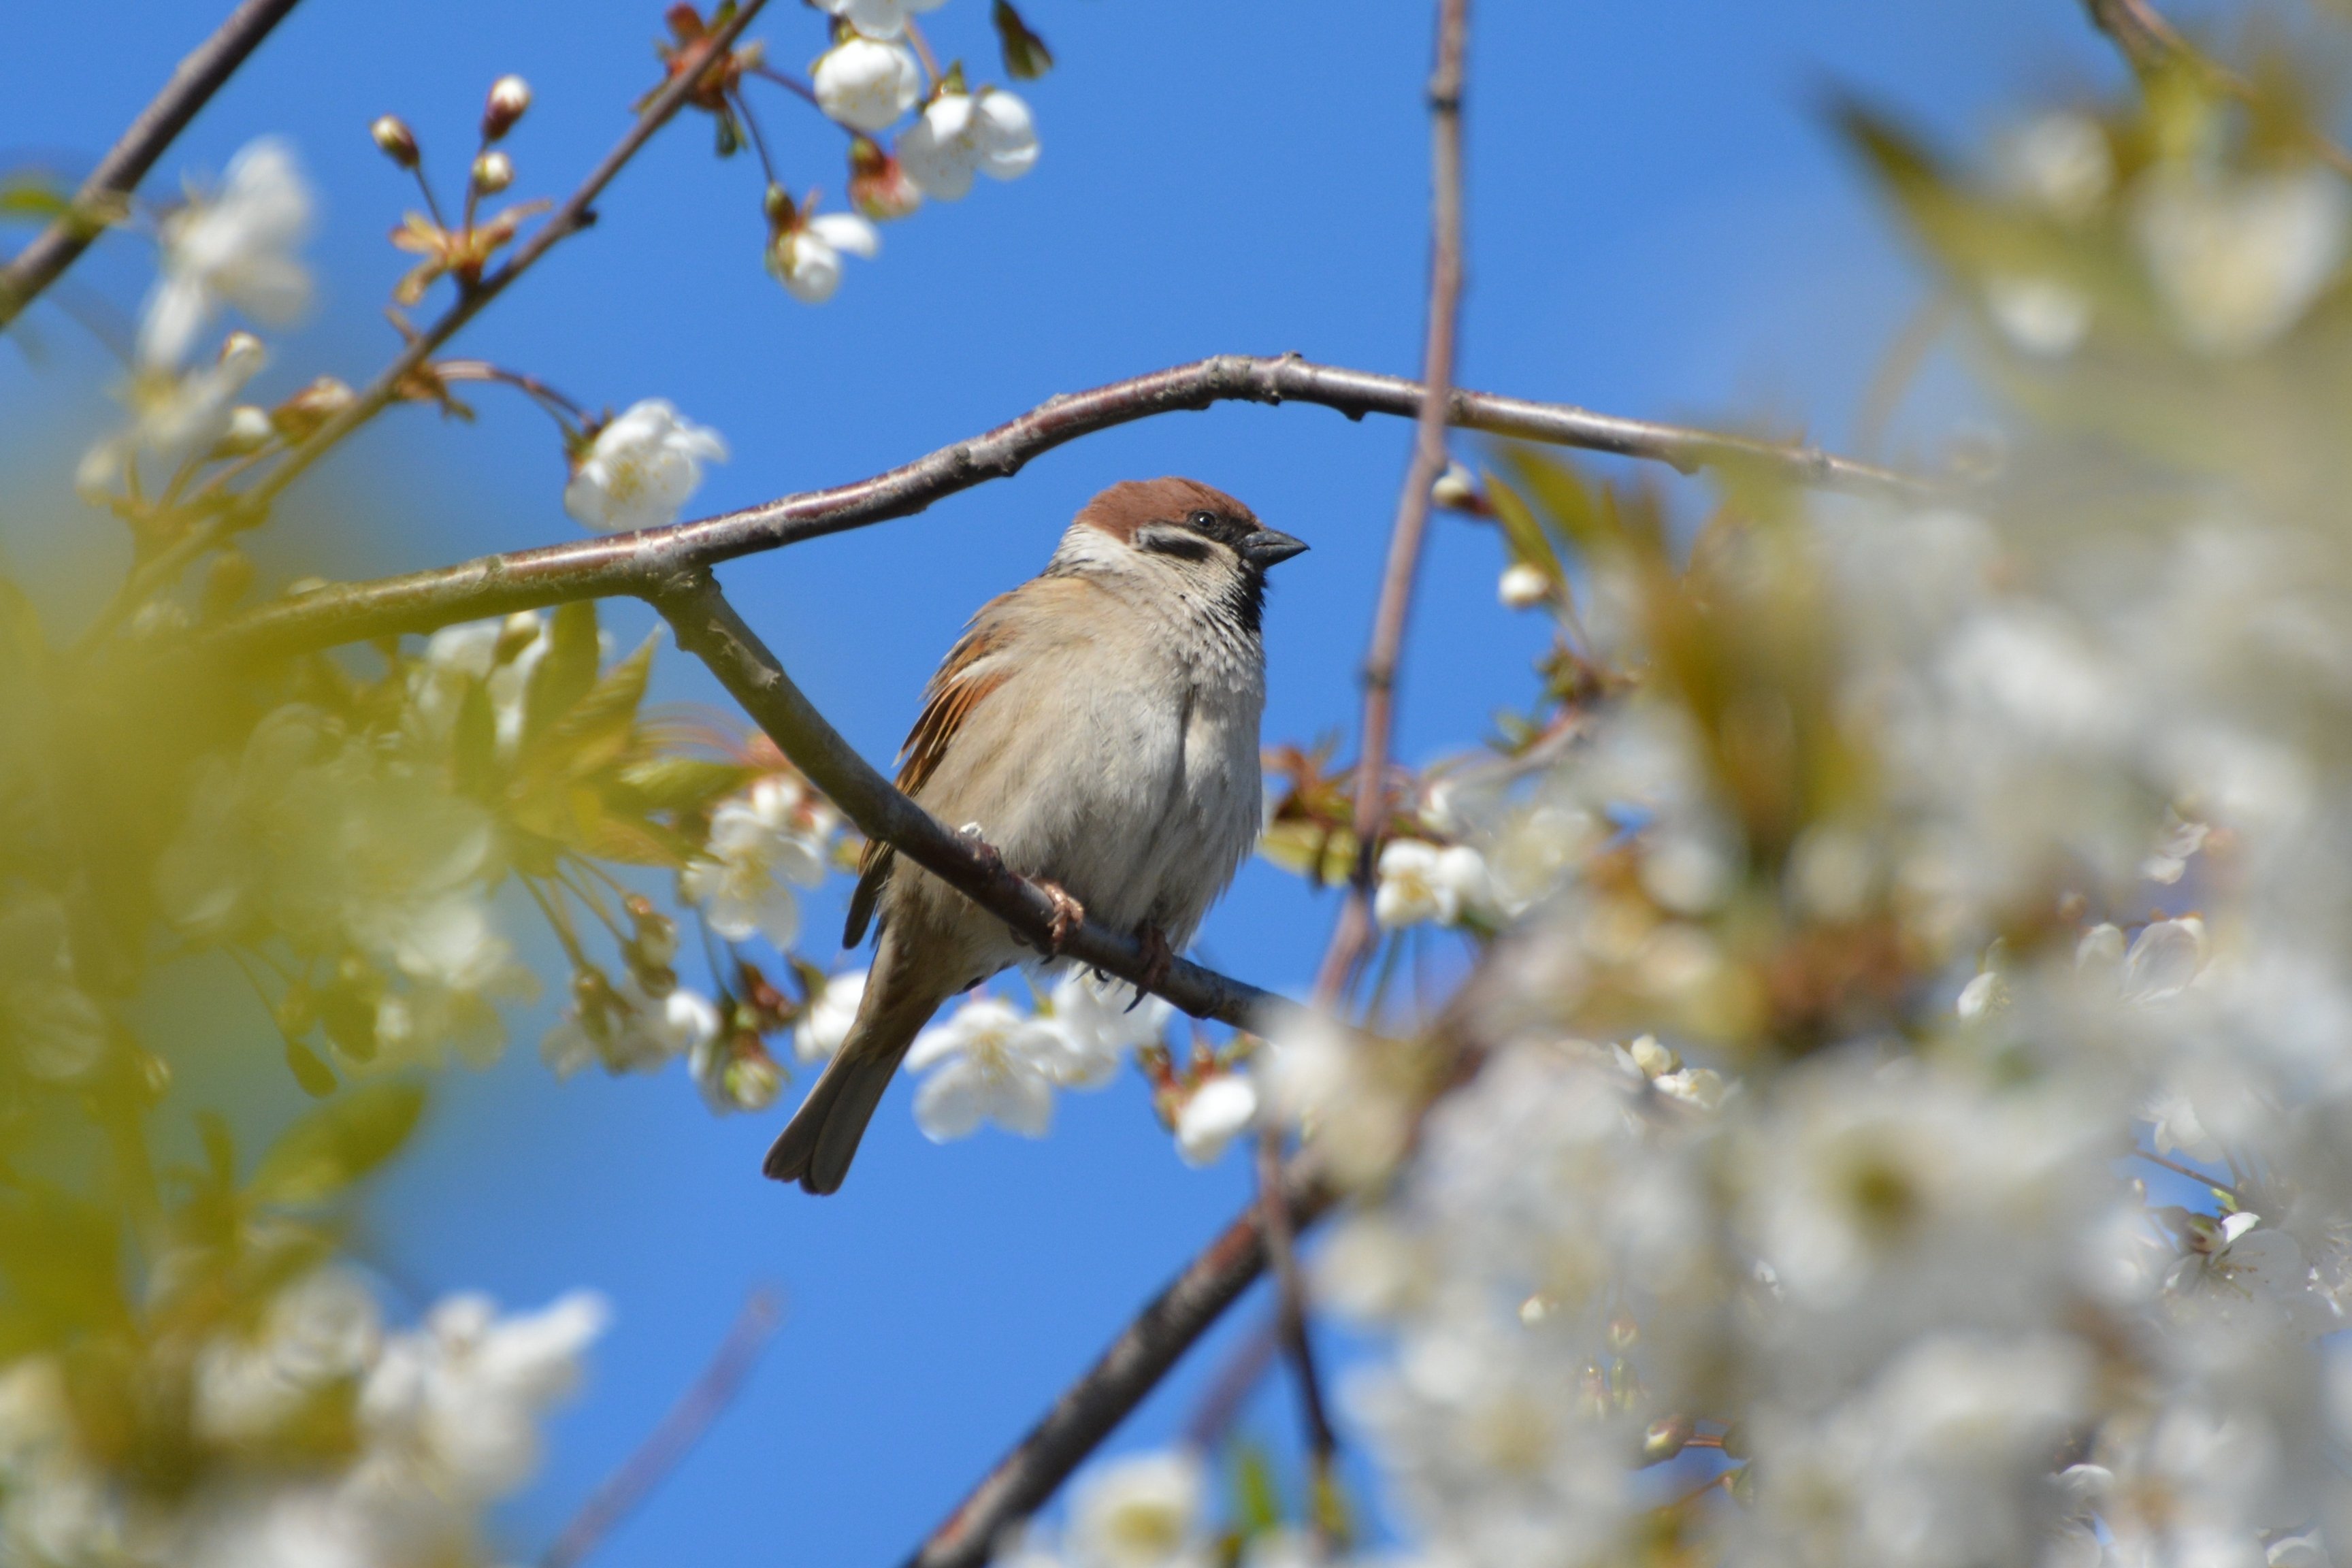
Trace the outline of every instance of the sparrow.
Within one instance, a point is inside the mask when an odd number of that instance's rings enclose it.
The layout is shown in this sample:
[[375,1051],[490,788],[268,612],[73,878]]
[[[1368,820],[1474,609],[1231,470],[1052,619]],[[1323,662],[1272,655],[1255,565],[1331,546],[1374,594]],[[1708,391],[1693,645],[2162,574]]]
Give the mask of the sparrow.
[[[1113,485],[1079,510],[1041,575],[982,607],[931,679],[901,758],[898,786],[941,821],[992,846],[1007,867],[1040,883],[1056,905],[1051,950],[1086,917],[1136,934],[1159,971],[1186,944],[1254,846],[1262,823],[1259,733],[1265,686],[1261,622],[1268,568],[1307,549],[1300,540],[1265,526],[1235,499],[1193,479],[1168,478]],[[880,931],[859,1010],[842,1047],[765,1157],[765,1174],[822,1194],[839,1189],[871,1116],[917,1035],[943,1003],[1030,954],[1007,925],[877,840],[866,845],[847,916],[844,946],[856,947],[875,917]]]

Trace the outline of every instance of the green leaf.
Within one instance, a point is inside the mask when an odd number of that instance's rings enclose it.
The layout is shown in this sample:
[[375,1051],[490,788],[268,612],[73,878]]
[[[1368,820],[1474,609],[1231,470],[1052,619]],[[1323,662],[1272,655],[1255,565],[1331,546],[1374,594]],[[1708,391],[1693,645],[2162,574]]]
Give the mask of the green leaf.
[[381,1081],[356,1086],[293,1123],[264,1156],[247,1192],[256,1204],[306,1205],[329,1201],[396,1152],[417,1125],[426,1100],[422,1086],[410,1081]]
[[453,736],[453,779],[458,792],[477,800],[488,800],[495,789],[497,721],[485,682],[478,679],[469,679],[460,701]]
[[1015,79],[1035,79],[1046,74],[1055,63],[1054,56],[1041,37],[1031,29],[1008,0],[994,0],[991,19],[998,34],[1005,69]]
[[69,193],[37,175],[18,174],[0,178],[0,219],[47,223],[72,211]]
[[289,1037],[286,1041],[286,1063],[301,1089],[313,1098],[323,1099],[332,1094],[338,1087],[338,1081],[331,1068],[310,1048],[298,1040]]
[[1272,1532],[1283,1523],[1284,1512],[1269,1455],[1261,1445],[1249,1440],[1235,1444],[1234,1494],[1239,1529],[1246,1539]]
[[1545,531],[1522,496],[1490,470],[1482,470],[1482,479],[1492,507],[1507,541],[1513,560],[1541,571],[1556,587],[1566,586],[1565,568]]
[[525,733],[535,736],[550,728],[572,710],[596,684],[599,655],[595,606],[583,601],[560,606],[552,616],[549,649],[531,672],[526,694]]
[[746,785],[757,773],[746,764],[680,756],[658,756],[627,764],[618,772],[616,792],[646,809],[692,815],[708,809],[715,801]]

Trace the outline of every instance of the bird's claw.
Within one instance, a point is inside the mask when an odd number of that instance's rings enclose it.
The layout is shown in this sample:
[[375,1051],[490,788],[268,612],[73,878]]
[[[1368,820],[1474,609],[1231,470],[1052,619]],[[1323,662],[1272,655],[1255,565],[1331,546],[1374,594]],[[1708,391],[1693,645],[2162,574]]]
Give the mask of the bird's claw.
[[1046,953],[1052,957],[1058,957],[1069,938],[1084,922],[1087,917],[1084,906],[1058,884],[1039,878],[1034,883],[1046,896],[1053,907],[1046,937]]
[[1147,921],[1136,931],[1136,939],[1144,954],[1144,966],[1137,990],[1137,995],[1127,1010],[1130,1012],[1141,1004],[1144,996],[1160,985],[1165,980],[1174,962],[1175,955],[1165,934],[1155,922]]

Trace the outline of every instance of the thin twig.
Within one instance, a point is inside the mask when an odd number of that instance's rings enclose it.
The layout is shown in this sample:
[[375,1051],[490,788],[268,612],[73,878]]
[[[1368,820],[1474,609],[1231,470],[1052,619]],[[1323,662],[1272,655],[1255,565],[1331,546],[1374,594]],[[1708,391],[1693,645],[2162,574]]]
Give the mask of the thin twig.
[[1263,1379],[1281,1347],[1278,1314],[1269,1314],[1248,1331],[1213,1380],[1208,1394],[1202,1397],[1184,1428],[1183,1443],[1196,1452],[1214,1448],[1237,1419],[1251,1393]]
[[190,531],[136,570],[84,640],[101,635],[219,540],[260,521],[276,498],[336,445],[398,398],[407,379],[440,347],[561,241],[593,223],[593,203],[649,139],[687,103],[709,60],[726,51],[765,5],[767,0],[750,0],[729,22],[694,46],[702,52],[685,68],[677,70],[647,104],[628,131],[556,210],[546,218],[502,265],[469,287],[459,284],[457,299],[435,322],[405,342],[403,350],[354,400],[326,421],[224,512]]
[[[867,837],[884,841],[1001,919],[1026,942],[1045,952],[1055,924],[1055,903],[1040,887],[1007,868],[991,847],[947,828],[866,762],[813,706],[705,571],[671,580],[647,596],[672,627],[680,648],[700,658],[781,750]],[[1135,937],[1087,920],[1059,943],[1058,955],[1144,985],[1193,1016],[1210,1018],[1263,1033],[1296,1016],[1297,1005],[1180,958],[1154,978],[1151,959]]]
[[598,1487],[540,1560],[540,1568],[572,1568],[589,1555],[673,1470],[739,1394],[782,1318],[782,1301],[772,1290],[762,1286],[752,1292],[704,1372],[637,1449]]
[[1297,1254],[1294,1221],[1285,1200],[1283,1134],[1280,1121],[1268,1117],[1256,1142],[1257,1208],[1277,1291],[1276,1324],[1280,1345],[1294,1373],[1310,1475],[1309,1526],[1324,1561],[1335,1557],[1336,1475],[1337,1435],[1330,1422],[1308,1331],[1307,1291]]
[[[2256,103],[2261,94],[2252,81],[2195,48],[2147,0],[2082,0],[2092,25],[2111,39],[2135,72],[2143,78],[2177,68],[2191,71],[2214,91],[2245,103]],[[2314,124],[2299,127],[2305,148],[2338,174],[2352,178],[2352,154]]]
[[[1034,1513],[1159,1382],[1172,1365],[1265,1268],[1260,1211],[1255,1202],[1150,1303],[909,1559],[908,1568],[981,1568],[1006,1529]],[[1331,1203],[1331,1194],[1303,1161],[1294,1160],[1285,1184],[1288,1210],[1301,1226],[1314,1223]]]
[[[1464,265],[1462,224],[1463,178],[1461,110],[1465,85],[1469,0],[1438,0],[1434,67],[1428,84],[1432,147],[1430,250],[1422,386],[1426,390],[1416,420],[1415,437],[1398,502],[1362,679],[1364,692],[1353,826],[1359,847],[1346,898],[1315,986],[1318,1007],[1335,1012],[1355,968],[1375,935],[1371,913],[1374,861],[1388,816],[1387,772],[1393,732],[1397,676],[1431,513],[1432,488],[1446,464],[1446,409],[1454,381]],[[1326,1412],[1309,1337],[1305,1289],[1280,1205],[1281,1127],[1270,1118],[1259,1137],[1260,1198],[1278,1279],[1283,1339],[1299,1389],[1314,1495],[1311,1522],[1323,1555],[1333,1555],[1329,1535],[1336,1440]]]
[[0,328],[4,328],[69,267],[120,214],[131,195],[181,132],[299,0],[244,0],[206,40],[181,61],[169,79],[79,188],[68,211],[56,217],[0,271]]
[[[949,495],[1017,473],[1033,458],[1081,437],[1147,417],[1228,401],[1317,403],[1357,419],[1369,413],[1416,418],[1425,400],[1417,382],[1284,357],[1219,356],[1055,397],[1004,425],[875,477],[666,528],[570,542],[385,579],[330,586],[246,614],[210,635],[214,646],[259,653],[303,651],[587,598],[645,594],[649,584],[735,558],[914,514]],[[1727,464],[1774,471],[1790,480],[1916,499],[1937,493],[1931,482],[1803,447],[1608,416],[1579,408],[1455,390],[1444,401],[1448,423],[1486,432],[1664,462],[1685,472]]]
[[2231,1184],[2152,1152],[2136,1148],[2133,1152],[2136,1155],[2174,1173],[2189,1179],[2208,1189],[2228,1194],[2233,1202],[2237,1200],[2237,1191]]

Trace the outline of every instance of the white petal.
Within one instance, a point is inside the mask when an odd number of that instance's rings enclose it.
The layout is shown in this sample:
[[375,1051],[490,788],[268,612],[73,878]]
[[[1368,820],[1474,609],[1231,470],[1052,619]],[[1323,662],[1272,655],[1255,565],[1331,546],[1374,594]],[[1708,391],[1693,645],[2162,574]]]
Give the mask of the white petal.
[[[941,1143],[964,1138],[976,1131],[987,1111],[985,1101],[987,1087],[981,1072],[969,1062],[955,1061],[926,1079],[917,1091],[913,1110],[919,1128],[929,1141]],[[908,1063],[914,1065],[911,1052]]]
[[871,258],[878,253],[881,239],[876,226],[863,216],[851,214],[824,214],[809,220],[808,229],[836,250]]

